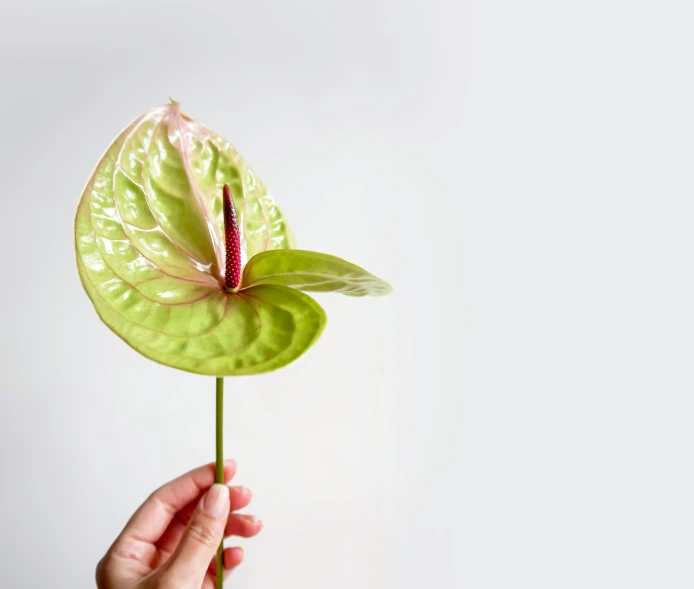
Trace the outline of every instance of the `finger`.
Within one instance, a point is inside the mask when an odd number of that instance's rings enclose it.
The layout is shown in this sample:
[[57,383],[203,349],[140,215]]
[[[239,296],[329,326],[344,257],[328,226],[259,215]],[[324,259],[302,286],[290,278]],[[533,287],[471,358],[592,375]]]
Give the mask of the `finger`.
[[225,529],[224,534],[225,537],[232,536],[237,536],[249,538],[258,534],[263,528],[263,522],[254,516],[242,514],[231,514],[228,519]]
[[243,561],[244,555],[244,550],[240,547],[232,547],[224,550],[224,555],[223,559],[225,571],[224,572],[224,577],[227,578],[232,571]]
[[[244,550],[240,547],[225,548],[223,555],[224,569],[224,579],[228,578],[236,567],[243,561],[244,555]],[[203,584],[203,589],[214,589],[216,577],[216,559],[213,559],[211,563],[207,574]]]
[[[251,492],[248,488],[240,486],[235,486],[233,487],[229,487],[230,501],[230,511],[236,511],[244,508],[248,506],[252,498]],[[182,521],[186,526],[196,507],[199,497],[197,497],[177,513],[176,520]]]
[[177,587],[191,589],[200,587],[206,575],[211,558],[215,555],[218,547],[223,538],[225,524],[229,511],[229,489],[220,483],[212,486],[202,499],[194,512],[188,525],[175,552],[162,570],[162,575],[175,581]]
[[[177,547],[189,521],[198,503],[198,498],[195,501],[190,503],[178,513],[160,539],[157,543],[161,557],[160,564],[165,563]],[[234,487],[229,487],[230,503],[230,511],[234,511],[246,507],[250,502],[252,496],[250,490],[245,487],[238,486]]]
[[[244,555],[244,550],[240,547],[231,547],[229,548],[225,548],[223,553],[224,573],[225,578],[243,561]],[[214,579],[216,575],[216,558],[213,558],[209,567],[209,571]]]
[[[120,538],[134,539],[147,543],[154,543],[159,540],[177,513],[189,503],[197,498],[215,483],[215,464],[209,464],[198,468],[166,484],[153,493],[134,514],[121,534]],[[226,483],[232,479],[236,471],[236,464],[232,459],[224,462],[224,477]]]

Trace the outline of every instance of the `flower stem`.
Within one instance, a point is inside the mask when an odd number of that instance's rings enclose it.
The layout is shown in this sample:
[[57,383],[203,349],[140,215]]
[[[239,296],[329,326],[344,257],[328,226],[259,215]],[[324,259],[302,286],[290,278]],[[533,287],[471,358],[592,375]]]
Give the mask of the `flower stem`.
[[[217,377],[216,380],[216,483],[225,484],[224,477],[223,437],[223,405],[224,383],[223,377]],[[218,548],[216,558],[216,589],[222,589],[224,576],[223,557],[224,545],[223,540]]]

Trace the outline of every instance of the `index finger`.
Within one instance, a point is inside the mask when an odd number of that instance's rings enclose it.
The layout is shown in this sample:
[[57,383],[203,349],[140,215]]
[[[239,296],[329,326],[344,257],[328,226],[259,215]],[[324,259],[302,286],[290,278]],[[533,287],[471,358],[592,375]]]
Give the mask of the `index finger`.
[[[129,520],[118,540],[125,538],[153,544],[159,540],[175,516],[177,512],[201,495],[215,483],[215,464],[211,463],[193,470],[164,485],[155,491],[142,505]],[[236,463],[232,460],[226,460],[224,464],[224,479],[225,483],[229,482],[236,473]]]

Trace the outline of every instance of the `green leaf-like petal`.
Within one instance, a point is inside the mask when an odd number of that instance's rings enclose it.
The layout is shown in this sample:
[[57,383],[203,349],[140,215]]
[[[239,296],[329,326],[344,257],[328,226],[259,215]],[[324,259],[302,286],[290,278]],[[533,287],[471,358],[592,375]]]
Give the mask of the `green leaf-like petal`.
[[284,366],[302,354],[318,338],[326,321],[323,309],[309,296],[281,286],[258,286],[237,294],[224,291],[224,236],[221,187],[229,182],[238,214],[243,258],[248,258],[262,251],[294,247],[291,232],[274,200],[236,151],[221,137],[181,113],[177,103],[148,110],[123,131],[105,153],[85,188],[76,214],[75,232],[78,266],[82,282],[103,321],[126,342],[147,357],[164,364],[192,372],[221,376],[264,372]]
[[[173,289],[178,295],[177,302],[162,302],[161,289],[158,299],[150,298],[115,275],[103,261],[95,241],[82,237],[78,246],[78,266],[82,282],[99,315],[106,325],[127,343],[146,357],[163,364],[191,372],[217,376],[258,374],[285,366],[303,354],[319,337],[327,321],[325,313],[318,303],[309,296],[288,287],[267,285],[256,286],[235,294],[216,288],[201,287],[196,293]],[[78,227],[84,223],[86,215],[81,211],[77,218]]]
[[316,252],[300,250],[264,251],[251,258],[245,267],[242,280],[242,287],[247,288],[262,284],[284,285],[305,291],[324,292],[337,292],[352,296],[380,296],[389,294],[392,290],[389,284],[358,266],[335,256]]

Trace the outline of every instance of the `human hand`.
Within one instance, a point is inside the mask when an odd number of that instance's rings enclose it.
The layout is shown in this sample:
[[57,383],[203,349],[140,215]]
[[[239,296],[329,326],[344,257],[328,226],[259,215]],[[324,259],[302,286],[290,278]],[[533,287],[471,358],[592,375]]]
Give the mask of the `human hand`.
[[[223,537],[231,536],[252,537],[262,529],[262,522],[251,516],[233,513],[247,506],[251,499],[251,493],[247,488],[213,484],[215,479],[215,466],[211,464],[192,471],[166,484],[153,493],[135,513],[98,565],[96,571],[96,580],[98,589],[214,589],[216,570],[215,554]],[[224,549],[224,578],[243,560],[243,550],[239,547]],[[226,461],[224,467],[225,484],[232,479],[236,471],[235,461]]]

